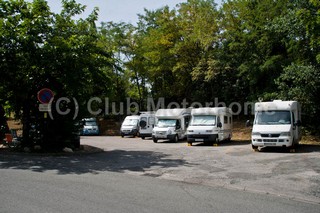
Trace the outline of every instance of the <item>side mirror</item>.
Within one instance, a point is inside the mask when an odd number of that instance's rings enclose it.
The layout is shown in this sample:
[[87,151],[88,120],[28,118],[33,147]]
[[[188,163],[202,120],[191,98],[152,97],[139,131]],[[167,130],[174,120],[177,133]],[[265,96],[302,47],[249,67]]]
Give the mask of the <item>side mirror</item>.
[[217,125],[218,128],[222,128],[222,123],[220,121]]
[[249,120],[247,120],[245,126],[246,127],[250,127],[251,125],[251,121]]
[[180,129],[182,127],[180,125],[176,125],[176,130]]

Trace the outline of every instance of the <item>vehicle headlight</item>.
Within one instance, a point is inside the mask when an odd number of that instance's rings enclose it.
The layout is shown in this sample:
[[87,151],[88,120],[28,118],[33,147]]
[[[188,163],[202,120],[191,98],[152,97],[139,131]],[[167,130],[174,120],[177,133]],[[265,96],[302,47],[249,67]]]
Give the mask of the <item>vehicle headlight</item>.
[[290,137],[291,135],[291,133],[289,132],[283,132],[279,135],[282,136]]
[[252,136],[259,136],[262,135],[258,132],[252,132]]

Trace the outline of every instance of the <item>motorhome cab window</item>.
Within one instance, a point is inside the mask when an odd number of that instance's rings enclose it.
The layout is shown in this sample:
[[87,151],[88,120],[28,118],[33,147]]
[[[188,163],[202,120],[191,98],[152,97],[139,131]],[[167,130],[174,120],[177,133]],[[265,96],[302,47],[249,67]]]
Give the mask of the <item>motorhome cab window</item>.
[[157,123],[157,126],[160,127],[175,127],[176,125],[177,120],[173,119],[159,119]]
[[125,126],[133,126],[137,125],[137,124],[139,120],[137,119],[125,119],[122,125]]
[[291,124],[291,115],[290,111],[261,111],[257,113],[255,121],[255,124],[262,125],[278,125],[287,124]]
[[201,126],[205,125],[210,126],[215,126],[216,124],[216,116],[212,115],[194,115],[192,119],[191,124],[193,126]]

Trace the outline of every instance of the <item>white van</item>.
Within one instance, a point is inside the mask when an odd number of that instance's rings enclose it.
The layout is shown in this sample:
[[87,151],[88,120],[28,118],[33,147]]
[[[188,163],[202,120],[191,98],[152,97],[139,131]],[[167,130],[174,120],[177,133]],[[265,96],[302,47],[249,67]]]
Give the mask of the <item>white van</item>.
[[189,146],[191,146],[193,142],[217,143],[223,140],[231,140],[232,136],[232,132],[233,124],[232,114],[230,109],[226,107],[218,107],[212,108],[207,107],[203,108],[198,108],[192,109],[191,114],[192,116],[190,124],[187,131],[187,141]]
[[252,130],[252,147],[254,150],[258,150],[258,147],[287,147],[291,149],[290,151],[294,151],[294,146],[298,144],[301,139],[301,115],[300,104],[296,101],[286,101],[277,100],[270,102],[259,102],[255,104],[255,117]]
[[130,116],[127,116],[123,122],[121,126],[120,132],[121,136],[122,137],[130,135],[135,136],[133,137],[138,136],[139,132],[139,124],[140,116],[134,115]]
[[177,108],[173,109],[158,109],[155,115],[156,119],[156,124],[152,132],[152,137],[154,142],[157,143],[159,139],[169,140],[175,142],[186,137],[186,130],[188,126],[191,115],[191,109],[189,108]]
[[152,137],[152,131],[155,125],[155,112],[151,111],[153,112],[139,112],[141,113],[140,116],[139,127],[140,125],[139,134],[142,139],[145,139],[145,137]]

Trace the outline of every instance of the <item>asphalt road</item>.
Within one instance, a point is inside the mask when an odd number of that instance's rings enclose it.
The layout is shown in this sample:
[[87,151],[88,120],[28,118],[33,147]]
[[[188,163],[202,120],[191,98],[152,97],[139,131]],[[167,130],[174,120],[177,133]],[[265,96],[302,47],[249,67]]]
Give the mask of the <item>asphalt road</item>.
[[58,174],[54,171],[37,172],[30,170],[1,169],[1,179],[0,212],[24,212],[42,213],[47,212],[122,212],[195,212],[275,212],[279,213],[286,212],[294,213],[315,212],[319,212],[319,205],[295,201],[270,195],[255,194],[250,192],[229,190],[224,188],[203,186],[202,185],[190,184],[147,177],[111,172],[104,172],[99,174],[89,173],[80,175],[76,174]]
[[188,148],[186,142],[172,143],[164,141],[156,144],[149,140],[143,140],[139,138],[99,137],[85,137],[81,139],[83,144],[89,144],[98,147],[103,148],[111,159],[108,163],[108,171],[118,171],[131,174],[155,177],[163,179],[172,180],[204,185],[225,187],[230,189],[243,190],[286,197],[297,200],[320,203],[320,146],[305,145],[298,148],[296,153],[289,153],[281,149],[264,149],[260,152],[253,152],[250,143],[246,141],[236,141],[229,143],[223,143],[216,147],[210,146],[206,146],[200,143]]
[[1,176],[0,189],[0,212],[175,212],[320,212],[319,185],[319,150],[315,147],[301,147],[298,153],[285,153],[280,150],[268,150],[258,153],[252,152],[248,143],[223,144],[217,147],[199,145],[187,148],[186,143],[170,143],[166,142],[155,144],[151,141],[136,138],[102,137],[82,137],[82,144],[88,144],[102,148],[106,151],[93,154],[49,156],[24,154],[18,155],[0,153],[0,172]]

